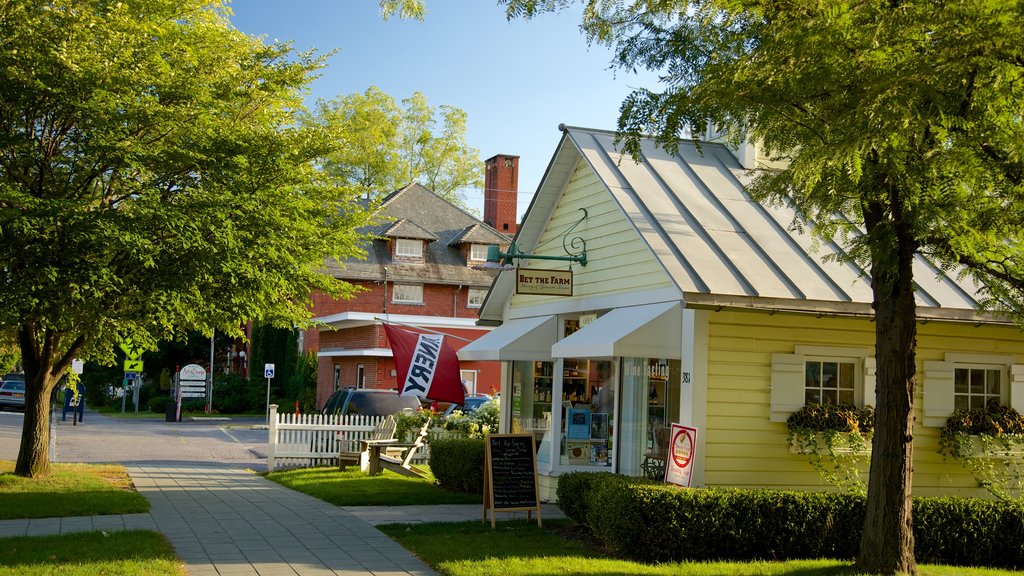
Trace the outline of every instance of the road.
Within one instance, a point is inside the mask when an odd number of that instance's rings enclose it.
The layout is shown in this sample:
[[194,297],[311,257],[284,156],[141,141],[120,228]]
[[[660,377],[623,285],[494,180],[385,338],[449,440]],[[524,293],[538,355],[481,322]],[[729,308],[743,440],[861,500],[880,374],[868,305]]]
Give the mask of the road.
[[[179,422],[165,422],[162,416],[151,418],[114,418],[87,411],[81,424],[73,426],[70,418],[65,422],[61,422],[58,413],[50,430],[54,437],[51,447],[51,462],[107,463],[188,462],[217,463],[263,471],[266,465],[267,433],[265,427],[259,428],[265,421],[259,417],[227,420],[196,419]],[[0,460],[13,460],[17,458],[23,422],[23,413],[0,410]]]

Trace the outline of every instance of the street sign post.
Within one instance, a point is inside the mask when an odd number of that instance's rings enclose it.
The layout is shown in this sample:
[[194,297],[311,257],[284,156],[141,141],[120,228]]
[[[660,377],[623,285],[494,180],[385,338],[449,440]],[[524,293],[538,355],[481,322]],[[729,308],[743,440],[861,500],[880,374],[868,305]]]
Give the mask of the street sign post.
[[275,372],[275,365],[271,363],[266,363],[264,370],[265,376],[267,380],[267,388],[266,405],[267,423],[269,427],[270,421],[269,402],[271,381],[274,376]]

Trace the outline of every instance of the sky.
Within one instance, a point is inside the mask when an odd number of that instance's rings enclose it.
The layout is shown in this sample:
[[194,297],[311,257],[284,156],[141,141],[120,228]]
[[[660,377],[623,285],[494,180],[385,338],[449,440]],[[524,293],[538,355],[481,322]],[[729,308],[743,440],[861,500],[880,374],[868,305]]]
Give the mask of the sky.
[[[240,31],[272,40],[291,41],[297,50],[337,51],[312,86],[307,104],[363,91],[375,85],[398,101],[421,91],[431,106],[450,105],[467,111],[467,143],[480,150],[480,162],[497,154],[520,155],[518,217],[523,216],[561,137],[558,124],[614,130],[621,102],[635,87],[655,87],[656,77],[648,72],[641,76],[609,68],[612,53],[603,46],[589,46],[579,27],[581,14],[578,6],[559,14],[546,14],[532,20],[507,20],[496,0],[426,0],[427,14],[423,21],[381,18],[377,0],[233,0],[231,21]],[[483,188],[465,192],[470,206],[482,216]]]

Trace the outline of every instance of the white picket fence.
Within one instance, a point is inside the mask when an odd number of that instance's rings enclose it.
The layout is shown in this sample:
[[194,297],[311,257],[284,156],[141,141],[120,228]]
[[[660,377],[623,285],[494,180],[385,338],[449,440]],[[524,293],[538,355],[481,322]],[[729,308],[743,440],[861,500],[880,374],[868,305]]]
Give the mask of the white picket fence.
[[[385,417],[381,416],[349,415],[332,415],[281,413],[277,411],[278,406],[271,404],[270,408],[267,470],[272,471],[278,468],[337,464],[339,452],[355,452],[360,450],[360,441],[369,438],[374,430]],[[425,462],[428,457],[428,446],[422,446],[416,453],[412,462]]]

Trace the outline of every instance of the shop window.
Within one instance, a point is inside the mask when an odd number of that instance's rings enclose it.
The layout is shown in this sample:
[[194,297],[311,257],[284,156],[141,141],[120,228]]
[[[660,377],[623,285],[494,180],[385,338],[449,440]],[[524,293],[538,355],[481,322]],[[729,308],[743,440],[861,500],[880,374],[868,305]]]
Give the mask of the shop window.
[[560,457],[561,464],[576,467],[612,467],[614,458],[612,451],[617,403],[617,380],[614,361],[602,359],[563,359],[561,405],[563,442]]
[[796,346],[794,354],[772,354],[770,409],[770,421],[785,422],[789,415],[810,403],[852,404],[861,407],[874,404],[875,370],[875,361],[869,348],[856,348]]
[[925,361],[923,380],[924,402],[924,426],[943,427],[947,418],[957,409],[971,410],[984,407],[987,402],[995,400],[1001,404],[1008,405],[1020,411],[1024,410],[1024,365],[1016,364],[1014,356],[958,353],[946,353],[943,361]]
[[487,289],[479,288],[468,288],[467,307],[470,308],[480,308],[482,305],[487,294]]
[[404,239],[400,238],[396,239],[395,248],[395,255],[400,257],[421,259],[423,256],[423,244],[422,240],[412,239]]
[[423,285],[399,284],[393,284],[393,293],[392,300],[394,303],[423,304]]

